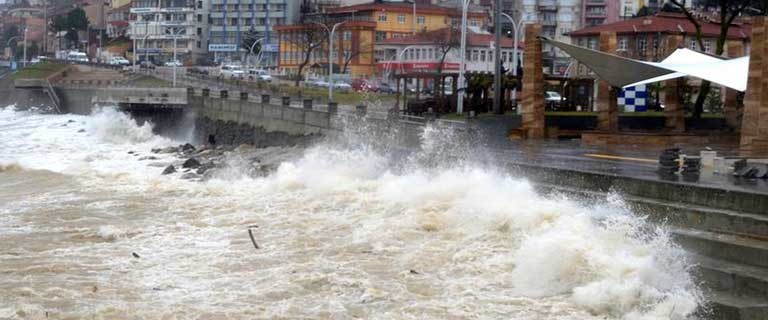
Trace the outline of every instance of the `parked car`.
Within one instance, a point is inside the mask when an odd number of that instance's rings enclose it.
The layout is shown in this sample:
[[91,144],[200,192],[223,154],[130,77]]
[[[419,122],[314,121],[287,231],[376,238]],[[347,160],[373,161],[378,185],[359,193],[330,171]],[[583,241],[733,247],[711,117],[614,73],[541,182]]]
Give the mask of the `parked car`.
[[245,72],[240,66],[236,65],[230,65],[226,64],[221,66],[219,72],[219,76],[222,77],[230,79],[241,79],[245,76]]
[[337,81],[333,83],[333,88],[342,91],[348,91],[352,90],[352,86],[349,84],[341,81]]
[[88,63],[90,61],[89,60],[86,54],[82,52],[74,51],[70,51],[67,55],[66,60],[72,62],[84,63]]
[[376,91],[380,93],[385,93],[390,94],[395,93],[396,90],[386,83],[380,83],[378,86]]
[[374,92],[378,91],[378,86],[374,83],[368,80],[364,79],[354,79],[351,84],[352,88],[356,91],[361,92]]
[[125,66],[130,64],[130,61],[129,61],[125,58],[121,56],[112,56],[107,62],[107,64],[112,65],[116,65]]
[[558,108],[563,103],[568,99],[562,97],[559,93],[552,91],[546,91],[545,94],[545,102],[548,107],[552,110],[554,110]]
[[173,60],[175,61],[169,61],[164,63],[164,66],[169,67],[181,67],[183,66],[182,63],[177,60]]
[[272,77],[266,70],[260,69],[251,69],[249,70],[248,71],[248,76],[250,80],[256,80],[260,81],[271,82],[272,81]]
[[139,65],[140,65],[140,68],[145,69],[155,69],[156,66],[150,61],[146,60],[142,61],[141,61]]
[[312,80],[308,80],[305,82],[305,86],[308,87],[312,87],[327,88],[329,85],[329,83],[324,80],[320,79],[314,79]]

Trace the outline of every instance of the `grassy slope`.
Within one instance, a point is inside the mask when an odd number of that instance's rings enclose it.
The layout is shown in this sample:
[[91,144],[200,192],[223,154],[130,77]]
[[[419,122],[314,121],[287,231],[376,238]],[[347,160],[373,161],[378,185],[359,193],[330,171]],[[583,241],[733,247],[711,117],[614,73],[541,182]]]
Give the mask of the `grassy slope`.
[[12,75],[12,79],[42,79],[46,78],[55,73],[65,68],[66,65],[57,63],[47,62],[42,62],[28,67],[20,70]]

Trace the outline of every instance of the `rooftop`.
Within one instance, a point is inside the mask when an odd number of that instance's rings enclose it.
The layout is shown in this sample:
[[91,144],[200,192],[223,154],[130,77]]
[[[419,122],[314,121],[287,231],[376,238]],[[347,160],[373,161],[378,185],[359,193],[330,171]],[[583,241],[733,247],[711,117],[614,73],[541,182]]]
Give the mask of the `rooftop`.
[[[348,13],[366,11],[387,11],[394,12],[413,13],[413,4],[409,2],[378,2],[372,1],[372,2],[348,6],[333,8],[329,9],[327,13]],[[429,4],[416,4],[416,8],[417,14],[459,15],[461,15],[461,9],[453,8]],[[468,12],[468,16],[475,17],[485,17],[487,16],[485,12],[475,11]]]
[[[418,33],[415,35],[399,38],[391,38],[378,42],[380,44],[405,45],[414,45],[425,44],[432,45],[436,43],[436,41],[442,41],[444,42],[449,40],[453,32],[458,32],[458,30],[447,28],[443,28],[437,30]],[[467,36],[467,46],[484,47],[488,47],[494,39],[494,35],[486,33],[476,33],[468,29]],[[514,40],[504,36],[501,42],[503,48],[512,48],[514,45]],[[518,48],[522,48],[522,44],[518,44]],[[460,38],[457,36],[456,42]]]
[[[679,34],[696,34],[695,26],[683,14],[662,12],[655,15],[635,18],[617,22],[589,27],[571,32],[570,35],[575,37],[584,36],[598,36],[601,32],[608,31],[613,31],[619,34],[654,33]],[[733,24],[729,30],[728,39],[749,39],[751,32],[751,26],[748,24]],[[701,21],[702,31],[704,37],[717,37],[720,33],[720,23]]]

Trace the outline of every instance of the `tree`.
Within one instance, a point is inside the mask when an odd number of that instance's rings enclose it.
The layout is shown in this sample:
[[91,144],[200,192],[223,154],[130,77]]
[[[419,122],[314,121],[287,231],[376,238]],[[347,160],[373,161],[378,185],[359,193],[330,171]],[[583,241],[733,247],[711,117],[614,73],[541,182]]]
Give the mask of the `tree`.
[[[703,7],[713,7],[719,9],[719,13],[720,32],[718,36],[715,51],[715,55],[719,56],[723,54],[726,41],[728,36],[728,32],[736,17],[740,16],[748,6],[764,1],[750,0],[706,0]],[[696,32],[696,41],[700,51],[705,51],[703,39],[702,24],[698,17],[690,9],[686,7],[686,0],[670,0],[670,3],[683,13],[690,22],[694,25]],[[702,79],[697,98],[694,104],[693,113],[693,118],[698,118],[702,115],[704,104],[711,88],[711,82]]]
[[327,39],[327,33],[324,28],[310,24],[305,24],[300,26],[300,28],[292,32],[283,39],[283,41],[289,52],[296,52],[301,60],[298,66],[297,73],[295,80],[295,86],[299,86],[302,79],[304,70],[311,60],[313,55],[317,49],[321,48],[323,44]]
[[[10,25],[9,27],[4,30],[2,38],[2,45],[4,46],[11,38],[20,36],[19,35],[19,30],[17,26],[15,25]],[[14,41],[18,41],[18,39],[14,39]]]
[[81,31],[87,30],[89,25],[89,21],[84,10],[81,8],[75,8],[70,11],[67,15],[67,25],[69,29],[73,29]]
[[[343,58],[343,66],[340,73],[347,73],[348,69],[348,65],[357,57],[364,54],[372,54],[373,50],[369,42],[363,40],[359,40],[356,44],[353,39],[350,38],[349,42],[349,49],[346,48],[343,35],[339,41],[340,53]],[[350,31],[344,31],[347,32],[352,32]]]
[[438,31],[440,34],[435,40],[434,44],[439,57],[438,61],[437,70],[436,68],[437,73],[442,73],[445,61],[449,52],[454,49],[460,48],[461,36],[461,32],[456,25],[452,25],[445,29]]

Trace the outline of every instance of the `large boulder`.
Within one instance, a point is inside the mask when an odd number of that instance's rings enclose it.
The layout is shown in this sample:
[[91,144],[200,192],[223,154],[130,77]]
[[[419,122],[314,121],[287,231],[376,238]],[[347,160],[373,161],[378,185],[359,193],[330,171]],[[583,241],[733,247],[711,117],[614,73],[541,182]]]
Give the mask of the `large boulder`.
[[194,169],[200,167],[201,164],[198,159],[193,157],[191,158],[190,158],[183,163],[182,166],[184,168]]
[[172,165],[168,165],[170,166],[166,167],[162,173],[164,175],[166,175],[171,174],[176,172],[176,168]]

